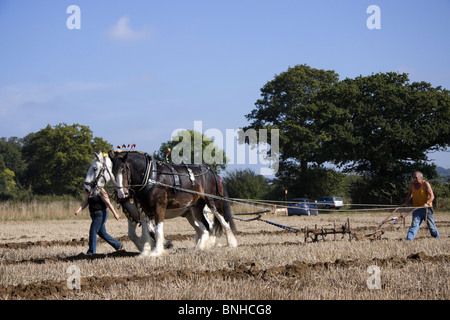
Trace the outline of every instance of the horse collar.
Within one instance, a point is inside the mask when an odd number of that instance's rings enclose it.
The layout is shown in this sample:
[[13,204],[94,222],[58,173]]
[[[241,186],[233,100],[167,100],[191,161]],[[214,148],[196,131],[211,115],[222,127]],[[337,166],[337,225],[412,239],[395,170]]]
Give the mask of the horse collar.
[[157,173],[157,164],[154,158],[152,158],[151,168],[150,179],[151,180],[156,181]]
[[143,179],[140,184],[142,187],[137,191],[139,192],[143,190],[149,183],[150,180],[156,181],[157,171],[156,165],[157,166],[156,162],[154,158],[150,157],[146,154],[145,153],[146,159],[146,167]]

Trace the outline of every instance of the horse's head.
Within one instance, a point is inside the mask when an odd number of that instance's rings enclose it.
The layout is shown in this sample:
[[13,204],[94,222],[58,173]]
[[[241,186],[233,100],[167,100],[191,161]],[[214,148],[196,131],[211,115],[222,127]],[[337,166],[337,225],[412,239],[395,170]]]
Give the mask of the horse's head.
[[129,197],[129,189],[132,189],[137,186],[142,186],[142,182],[143,174],[147,167],[147,155],[139,152],[130,151],[128,152],[120,152],[110,156],[113,166],[112,172],[115,177],[115,183],[117,190],[117,194],[119,198],[123,199]]
[[91,195],[95,194],[99,189],[104,187],[108,183],[112,180],[114,180],[114,176],[112,174],[112,162],[110,158],[106,155],[101,152],[96,153],[94,158],[87,172],[84,184],[84,188],[85,192]]
[[123,199],[129,197],[128,184],[129,186],[130,171],[127,160],[128,155],[127,151],[123,153],[118,153],[113,157],[111,157],[112,161],[112,173],[115,177],[115,181],[117,189],[117,195],[119,199]]

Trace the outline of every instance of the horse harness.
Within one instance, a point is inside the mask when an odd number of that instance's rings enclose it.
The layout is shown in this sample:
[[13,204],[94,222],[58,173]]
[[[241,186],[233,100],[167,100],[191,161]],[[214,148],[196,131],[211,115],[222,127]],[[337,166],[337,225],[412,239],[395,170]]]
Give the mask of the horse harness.
[[[206,167],[206,170],[202,171],[198,174],[195,174],[189,166],[183,163],[182,163],[188,172],[186,173],[177,172],[175,168],[170,164],[157,160],[146,153],[144,155],[146,159],[146,167],[141,179],[138,185],[133,185],[140,188],[136,190],[136,195],[141,193],[145,190],[145,193],[149,192],[151,188],[153,188],[157,179],[158,175],[173,175],[173,184],[172,189],[176,192],[180,190],[181,188],[180,176],[188,176],[190,181],[193,187],[196,182],[195,178],[201,176],[205,175],[211,168],[208,166],[201,165],[198,167]],[[218,174],[213,174],[216,181],[217,190],[220,190],[219,186],[219,182],[223,183],[221,178],[216,175]],[[171,172],[158,171],[158,166],[166,166]],[[131,170],[127,163],[127,180],[131,179],[131,177],[128,173],[132,171]],[[220,192],[218,192],[221,196]]]
[[[126,199],[118,200],[118,202],[122,202],[131,201],[132,204],[136,205],[139,211],[143,211],[139,204],[139,195],[150,192],[155,185],[170,188],[175,192],[179,191],[183,191],[201,194],[201,193],[181,188],[180,176],[188,176],[192,185],[195,185],[195,178],[206,174],[211,168],[206,165],[206,170],[196,175],[193,172],[187,165],[183,163],[187,171],[187,174],[178,172],[176,170],[171,164],[158,161],[146,153],[145,152],[146,164],[146,168],[138,185],[130,185],[131,175],[131,169],[127,163],[125,172],[126,179],[128,183],[128,187],[140,187],[135,192],[132,188],[133,194]],[[157,182],[157,177],[162,174],[167,175],[173,175],[173,184],[169,185]],[[223,196],[223,190],[221,193],[218,182],[223,183],[222,179],[217,174],[213,174],[216,182],[216,188],[218,196]],[[128,219],[137,223],[141,223],[141,221],[136,221],[126,210],[122,210]],[[171,171],[169,172],[158,171],[157,167],[158,165],[164,165]]]

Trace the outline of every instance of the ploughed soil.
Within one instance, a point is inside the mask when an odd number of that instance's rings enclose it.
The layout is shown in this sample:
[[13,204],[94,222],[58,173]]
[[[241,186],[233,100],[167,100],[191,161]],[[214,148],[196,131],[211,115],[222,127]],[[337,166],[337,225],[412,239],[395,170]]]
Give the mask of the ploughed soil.
[[[249,262],[238,265],[233,268],[209,271],[190,271],[185,269],[171,272],[163,272],[142,277],[134,276],[112,277],[105,276],[101,277],[93,276],[81,278],[81,290],[107,289],[113,285],[124,284],[131,282],[140,282],[157,281],[186,280],[204,278],[216,278],[226,280],[232,279],[255,278],[266,280],[272,277],[277,276],[292,278],[302,277],[317,269],[346,268],[363,264],[367,265],[368,261],[342,260],[335,260],[337,261],[310,264],[310,263],[297,262],[268,269],[260,269],[257,264],[253,262]],[[67,288],[67,281],[62,281],[46,280],[48,281],[37,282],[26,284],[21,284],[14,286],[0,286],[0,296],[7,296],[11,299],[19,298],[28,300],[35,299],[45,299],[46,296],[58,296],[62,298],[68,297],[73,291]],[[384,259],[372,259],[369,264],[374,264],[380,266],[384,266],[388,265],[399,267],[409,262],[450,263],[450,255],[428,256],[421,252],[410,255],[406,258],[391,257]],[[109,254],[100,254],[89,256],[82,254],[76,256],[64,258],[64,260],[69,261],[84,259],[99,259],[112,256],[117,257],[125,257],[137,255],[137,253],[121,252],[117,252]],[[51,262],[51,258],[44,262],[46,263]],[[40,261],[38,263],[44,263]]]
[[[227,280],[244,279],[263,281],[269,281],[274,278],[295,279],[307,278],[311,280],[311,273],[321,270],[334,269],[344,270],[361,266],[365,268],[369,265],[376,265],[381,267],[402,268],[408,264],[415,263],[448,264],[450,260],[450,255],[445,254],[432,256],[420,251],[404,257],[393,256],[386,258],[336,260],[331,262],[323,262],[309,263],[301,261],[295,261],[286,264],[268,268],[263,268],[255,261],[247,261],[236,264],[232,267],[214,270],[189,270],[180,266],[180,270],[170,271],[154,271],[144,276],[130,275],[106,276],[91,276],[81,277],[81,288],[82,292],[89,291],[107,290],[115,285],[126,285],[132,282],[137,284],[165,282],[184,280],[215,279]],[[15,299],[25,299],[29,300],[50,298],[55,299],[69,299],[77,291],[68,289],[67,281],[47,280],[12,285],[0,285],[0,298]],[[53,264],[62,262],[93,261],[101,259],[112,258],[118,259],[138,256],[139,252],[118,251],[104,254],[87,255],[83,253],[71,256],[56,256],[41,258],[32,258],[19,261],[14,260],[0,260],[0,266],[10,266],[30,264]],[[0,243],[0,249],[25,249],[33,247],[70,246],[87,246],[89,240],[81,237],[80,239],[45,241],[29,241]],[[173,241],[192,240],[194,235],[172,234],[168,237]],[[257,232],[268,236],[281,235],[289,232],[285,230],[279,230],[269,231],[261,230]],[[351,231],[360,234],[365,234],[374,229],[361,227]],[[308,245],[300,238],[299,242],[286,242],[280,244],[289,245]],[[128,236],[118,237],[118,241],[129,241]],[[249,232],[239,232],[239,235],[250,235],[255,233]],[[270,245],[270,240],[266,243],[257,244],[259,246]],[[392,239],[388,241],[405,241],[402,239]],[[358,237],[353,237],[357,241]]]

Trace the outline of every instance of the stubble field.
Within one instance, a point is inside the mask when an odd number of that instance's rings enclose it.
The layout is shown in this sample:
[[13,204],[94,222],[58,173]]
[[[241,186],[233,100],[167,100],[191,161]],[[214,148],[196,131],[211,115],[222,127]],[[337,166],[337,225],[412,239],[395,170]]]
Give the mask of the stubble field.
[[[99,241],[96,256],[86,256],[90,219],[21,221],[0,221],[0,299],[96,299],[217,300],[241,299],[260,300],[325,299],[330,300],[377,299],[448,300],[450,296],[450,258],[449,245],[450,213],[435,212],[435,219],[442,239],[433,239],[423,223],[415,240],[408,243],[404,239],[412,217],[407,217],[406,226],[385,232],[382,240],[371,241],[343,238],[338,234],[336,242],[331,235],[326,237],[327,241],[305,243],[304,233],[293,233],[261,221],[236,221],[238,248],[229,248],[223,235],[218,241],[220,246],[202,251],[194,249],[193,229],[184,218],[168,219],[165,224],[165,235],[172,240],[174,247],[158,258],[139,258],[137,250],[127,236],[127,222],[124,217],[117,221],[111,218],[107,222],[107,231],[123,243],[126,251],[117,252],[103,241]],[[314,216],[292,217],[268,214],[263,219],[295,228],[342,226],[349,218],[352,231],[360,236],[370,233],[390,213],[386,212],[353,213],[333,212]],[[75,270],[79,271],[81,288],[76,290]],[[73,215],[69,209],[66,216]],[[238,216],[245,219],[252,216]]]

